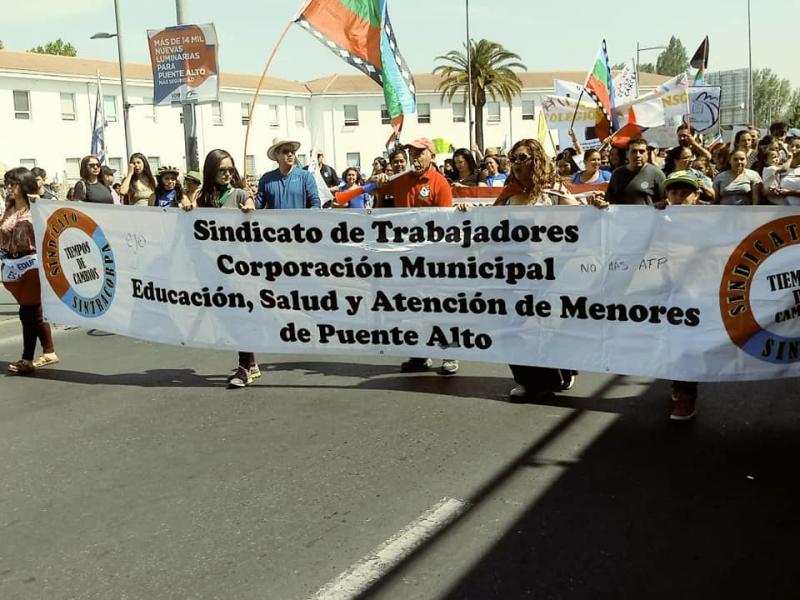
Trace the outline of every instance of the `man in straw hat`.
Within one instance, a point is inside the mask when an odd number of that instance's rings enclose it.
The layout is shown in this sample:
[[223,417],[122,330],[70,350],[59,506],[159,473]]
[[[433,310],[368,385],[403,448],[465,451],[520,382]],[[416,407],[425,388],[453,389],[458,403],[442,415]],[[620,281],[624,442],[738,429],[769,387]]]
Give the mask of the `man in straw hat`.
[[275,138],[266,155],[278,164],[278,168],[263,175],[258,184],[256,199],[257,208],[284,209],[320,208],[320,200],[317,186],[313,174],[298,167],[296,160],[296,153],[301,144],[297,141]]

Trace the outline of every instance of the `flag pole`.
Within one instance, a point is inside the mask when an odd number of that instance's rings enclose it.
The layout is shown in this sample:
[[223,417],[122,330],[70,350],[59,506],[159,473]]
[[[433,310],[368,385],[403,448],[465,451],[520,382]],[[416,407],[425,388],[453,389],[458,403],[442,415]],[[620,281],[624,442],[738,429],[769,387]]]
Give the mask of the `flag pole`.
[[579,96],[577,101],[575,110],[572,117],[570,125],[570,129],[573,129],[577,114],[580,108],[580,102],[584,94],[585,90],[585,85],[581,87],[581,92]]
[[244,147],[244,157],[242,165],[246,170],[247,160],[247,151],[250,131],[252,124],[252,118],[259,94],[261,90],[269,69],[276,54],[285,37],[294,21],[289,21],[280,35],[267,61],[264,69],[259,80],[252,100],[250,106],[248,114],[248,121],[246,129]]

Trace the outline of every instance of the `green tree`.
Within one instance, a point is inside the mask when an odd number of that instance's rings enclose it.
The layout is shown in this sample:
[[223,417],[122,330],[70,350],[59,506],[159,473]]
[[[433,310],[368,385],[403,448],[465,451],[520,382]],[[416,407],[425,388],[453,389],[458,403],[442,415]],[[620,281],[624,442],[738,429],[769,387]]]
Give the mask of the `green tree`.
[[77,55],[77,50],[71,43],[67,42],[60,38],[56,40],[49,42],[43,46],[40,45],[29,50],[29,52],[44,54],[68,56],[73,57]]
[[770,123],[782,117],[784,112],[789,104],[792,94],[790,82],[786,79],[782,79],[769,68],[753,70],[753,98],[755,125],[759,127],[768,127]]
[[667,76],[675,76],[688,70],[689,66],[689,60],[685,48],[680,40],[676,37],[672,36],[666,49],[659,54],[656,65],[656,73]]
[[[475,110],[475,142],[480,149],[484,149],[483,122],[483,114],[488,94],[494,102],[499,98],[510,104],[513,97],[519,95],[522,89],[522,82],[513,69],[527,70],[525,65],[521,63],[518,55],[506,49],[500,44],[484,39],[477,41],[470,40],[469,49],[470,54],[472,95],[471,102]],[[441,98],[450,101],[458,93],[466,100],[468,87],[468,74],[466,48],[465,43],[465,51],[453,50],[442,56],[435,57],[443,63],[435,67],[433,73],[442,77],[438,89],[441,93]]]
[[1,39],[0,41],[0,50],[4,49],[4,45]]
[[642,73],[656,73],[656,67],[651,63],[645,63],[639,65],[639,72]]
[[787,110],[784,115],[783,120],[787,122],[794,127],[800,127],[800,89],[795,89],[789,101]]

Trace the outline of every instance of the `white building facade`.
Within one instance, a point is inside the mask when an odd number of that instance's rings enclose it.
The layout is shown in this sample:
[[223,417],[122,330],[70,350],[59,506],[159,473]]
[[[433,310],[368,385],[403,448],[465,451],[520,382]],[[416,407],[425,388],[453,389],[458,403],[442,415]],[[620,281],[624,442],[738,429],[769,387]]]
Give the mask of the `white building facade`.
[[[391,130],[383,105],[382,89],[362,75],[336,75],[303,83],[269,77],[258,98],[250,133],[245,170],[242,166],[248,109],[257,85],[257,75],[221,74],[219,103],[197,106],[197,134],[201,168],[205,154],[216,147],[228,150],[245,173],[256,176],[276,166],[265,155],[274,137],[301,141],[298,159],[305,164],[313,148],[324,153],[328,162],[341,172],[348,166],[357,166],[369,173],[373,157],[383,155]],[[80,158],[89,154],[99,73],[107,124],[105,138],[109,163],[121,179],[127,169],[118,65],[113,62],[15,52],[0,49],[0,162],[7,166],[44,167],[50,179],[70,184],[77,180]],[[126,64],[132,150],[147,156],[153,170],[165,164],[185,167],[183,128],[180,108],[152,107],[153,89],[149,65]],[[536,137],[540,98],[552,92],[553,78],[581,81],[584,73],[520,73],[524,89],[511,105],[489,101],[484,112],[484,145],[509,148],[517,138]],[[465,103],[443,101],[437,89],[439,78],[429,74],[416,75],[418,114],[406,116],[401,139],[408,140],[419,137],[443,138],[457,148],[470,146]],[[665,78],[653,75],[654,81],[643,81],[643,90],[656,85]]]

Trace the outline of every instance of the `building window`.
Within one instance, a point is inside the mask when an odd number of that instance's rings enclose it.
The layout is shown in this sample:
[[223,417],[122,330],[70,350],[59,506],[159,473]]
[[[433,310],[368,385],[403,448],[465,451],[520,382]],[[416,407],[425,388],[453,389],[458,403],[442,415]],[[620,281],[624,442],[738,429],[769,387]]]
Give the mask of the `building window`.
[[222,106],[220,102],[214,102],[211,104],[212,108],[212,125],[217,126],[221,126],[224,124],[223,117],[223,111]]
[[60,93],[61,111],[61,119],[67,121],[72,121],[76,120],[75,99],[75,95],[71,93]]
[[346,153],[346,163],[348,168],[352,167],[356,168],[360,170],[360,152],[356,152],[352,153]]
[[461,102],[452,102],[453,120],[454,123],[462,123],[466,122],[466,116],[465,103]]
[[122,160],[120,157],[108,158],[108,166],[112,169],[116,171],[115,176],[115,180],[119,181],[123,178],[122,167]]
[[79,171],[81,158],[66,158],[66,175],[67,181],[77,181],[80,177]]
[[359,126],[358,109],[358,105],[344,105],[344,122],[345,126]]
[[117,122],[117,113],[116,96],[104,96],[103,100],[103,104],[104,114],[106,122],[110,123]]
[[305,127],[305,112],[303,106],[294,106],[295,118],[295,125],[299,127]]
[[26,91],[21,91],[15,90],[13,93],[14,110],[16,119],[28,120],[31,119],[30,92]]
[[522,100],[522,120],[535,120],[535,104],[533,100],[528,101]]
[[296,154],[296,161],[299,165],[303,167],[307,165],[306,159],[306,155],[304,154]]
[[257,175],[255,163],[255,155],[246,155],[245,176],[247,178],[257,178]]
[[386,105],[382,103],[381,108],[381,125],[391,125],[391,119]]
[[430,103],[417,103],[417,109],[418,123],[423,124],[428,124],[431,122],[431,118]]
[[268,105],[268,123],[271,128],[278,128],[279,126],[278,105]]
[[148,156],[147,159],[151,169],[151,171],[155,173],[160,166],[161,166],[160,157],[156,156]]
[[486,105],[487,107],[488,119],[487,119],[489,123],[499,123],[501,119],[500,118],[500,102],[490,102]]
[[36,159],[20,159],[19,163],[21,167],[24,167],[30,170],[37,166],[37,162]]
[[241,121],[242,125],[249,125],[249,119],[250,104],[242,101],[241,106]]

